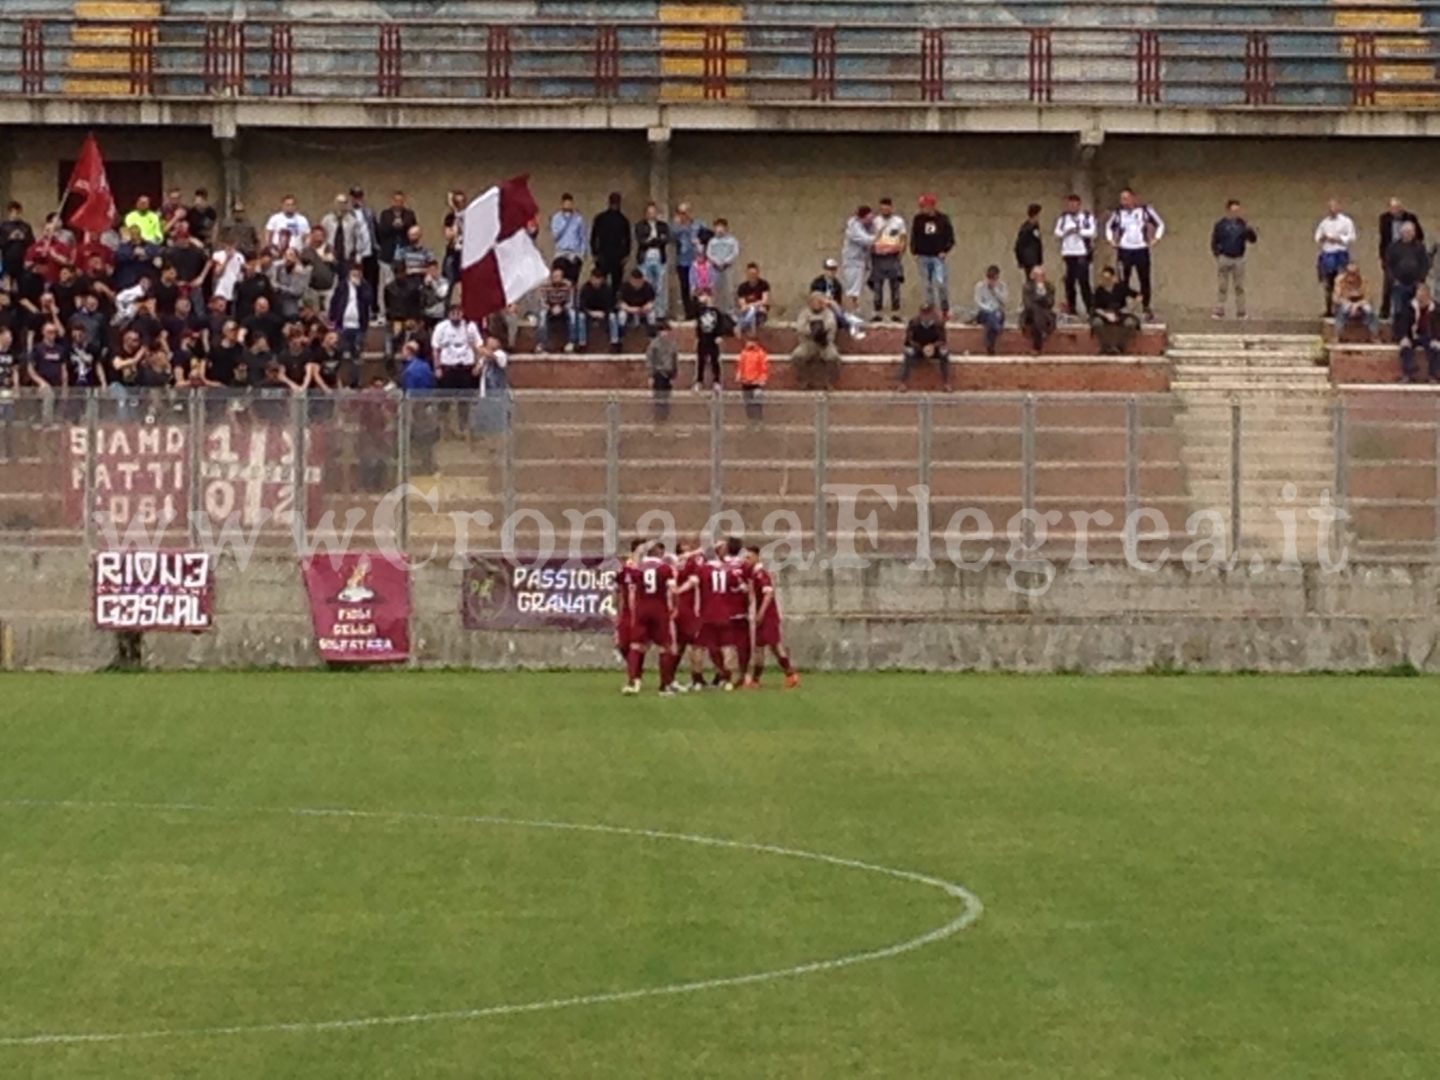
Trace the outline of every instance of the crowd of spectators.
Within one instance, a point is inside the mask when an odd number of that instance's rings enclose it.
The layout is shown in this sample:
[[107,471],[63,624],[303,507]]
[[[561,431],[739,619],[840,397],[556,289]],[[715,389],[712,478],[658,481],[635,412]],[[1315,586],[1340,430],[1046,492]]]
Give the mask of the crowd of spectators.
[[[753,372],[765,371],[752,347],[778,308],[789,307],[720,216],[708,222],[683,202],[668,221],[653,202],[632,223],[618,192],[590,219],[567,193],[547,221],[530,221],[527,229],[552,259],[550,280],[481,328],[465,323],[456,301],[466,195],[450,192],[442,231],[433,248],[402,191],[373,208],[359,186],[339,194],[313,223],[289,195],[260,220],[237,200],[222,214],[204,191],[170,191],[157,207],[142,195],[105,234],[75,235],[52,213],[35,232],[19,203],[9,203],[0,234],[0,387],[101,390],[118,398],[163,387],[248,388],[324,393],[359,387],[368,341],[384,357],[384,380],[412,392],[432,387],[503,394],[509,351],[524,324],[534,327],[535,352],[581,350],[597,332],[617,351],[631,326],[652,341],[650,366],[657,390],[679,378],[678,358],[664,328],[683,319],[696,327],[695,387],[719,384],[722,340],[735,337]],[[833,387],[839,377],[841,336],[862,340],[871,324],[890,322],[905,326],[900,386],[928,362],[951,384],[947,327],[955,318],[978,325],[989,353],[1012,320],[1037,353],[1062,322],[1088,323],[1101,353],[1119,353],[1152,313],[1152,253],[1166,232],[1159,213],[1126,188],[1103,222],[1073,194],[1048,228],[1039,203],[1028,206],[1012,251],[1023,287],[1015,302],[997,264],[975,283],[969,309],[952,308],[948,259],[956,244],[955,228],[932,194],[921,195],[909,221],[888,197],[857,208],[840,231],[839,258],[827,258],[799,300],[792,360],[801,386]],[[1418,377],[1417,354],[1425,354],[1432,377],[1440,377],[1440,349],[1431,333],[1432,296],[1423,287],[1433,263],[1419,220],[1395,199],[1379,221],[1379,252],[1385,280],[1376,306],[1351,254],[1358,232],[1335,201],[1314,232],[1327,312],[1339,334],[1356,325],[1373,334],[1389,318],[1409,377]],[[1238,319],[1246,316],[1245,259],[1259,235],[1232,199],[1210,234],[1217,275],[1216,318],[1225,317],[1231,294]],[[918,274],[917,314],[905,318],[906,268],[911,259]],[[1048,239],[1056,240],[1063,283],[1054,281],[1045,259]],[[1100,242],[1112,248],[1114,265],[1095,266]],[[872,305],[868,323],[861,311],[867,290]]]

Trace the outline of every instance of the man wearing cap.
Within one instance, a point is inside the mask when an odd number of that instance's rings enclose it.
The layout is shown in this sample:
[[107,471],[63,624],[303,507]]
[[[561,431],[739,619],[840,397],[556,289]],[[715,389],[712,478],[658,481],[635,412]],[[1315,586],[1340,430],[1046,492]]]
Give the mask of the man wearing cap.
[[613,293],[618,296],[624,277],[625,263],[632,250],[632,232],[631,223],[621,210],[622,196],[618,193],[610,193],[607,209],[597,214],[592,223],[590,235],[591,250],[595,264],[607,277]]
[[876,237],[873,212],[869,205],[861,205],[853,216],[847,221],[841,255],[841,280],[844,296],[844,309],[851,316],[857,315],[860,295],[869,276],[871,257]]
[[913,218],[910,237],[910,251],[916,257],[926,304],[939,309],[943,320],[949,316],[948,277],[946,259],[955,242],[953,226],[947,214],[938,211],[936,196],[924,193],[918,200],[919,211]]
[[809,287],[809,294],[820,293],[826,297],[838,322],[843,323],[857,342],[865,339],[864,321],[858,315],[846,312],[843,305],[844,291],[842,283],[838,275],[839,263],[833,258],[824,259],[822,274],[813,279]]

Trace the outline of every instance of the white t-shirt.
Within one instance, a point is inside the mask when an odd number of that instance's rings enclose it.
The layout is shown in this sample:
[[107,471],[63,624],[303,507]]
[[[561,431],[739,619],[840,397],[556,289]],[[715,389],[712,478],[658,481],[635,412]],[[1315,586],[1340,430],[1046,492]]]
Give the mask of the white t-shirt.
[[[487,365],[494,365],[503,371],[508,367],[508,353],[502,349],[498,349],[487,358]],[[479,395],[482,399],[487,396],[487,389],[485,380],[482,373],[479,389]]]
[[433,355],[441,367],[472,366],[476,361],[476,351],[482,340],[474,323],[466,321],[455,324],[448,319],[437,324],[432,334],[431,346]]
[[1333,215],[1328,215],[1316,226],[1315,239],[1321,246],[1322,251],[1328,253],[1346,250],[1354,243],[1357,237],[1356,228],[1352,219],[1343,213],[1338,213]]
[[360,318],[358,306],[359,289],[352,285],[348,290],[346,305],[342,317],[342,329],[353,330],[360,328]]
[[220,296],[228,302],[233,301],[235,288],[245,268],[245,259],[238,251],[227,254],[223,249],[215,253],[212,259],[216,267],[214,295]]
[[303,246],[304,239],[310,233],[310,225],[304,215],[297,212],[288,216],[282,211],[278,211],[269,218],[266,227],[268,240],[282,255],[289,246],[299,249]]

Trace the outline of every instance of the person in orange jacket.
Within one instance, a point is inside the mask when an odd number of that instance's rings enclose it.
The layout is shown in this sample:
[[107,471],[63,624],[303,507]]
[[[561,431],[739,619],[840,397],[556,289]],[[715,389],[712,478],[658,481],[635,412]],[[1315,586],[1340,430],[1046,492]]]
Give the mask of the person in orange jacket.
[[763,417],[761,393],[768,380],[770,359],[767,351],[753,333],[747,336],[737,359],[737,379],[740,384],[745,405],[747,419],[752,422],[759,422]]

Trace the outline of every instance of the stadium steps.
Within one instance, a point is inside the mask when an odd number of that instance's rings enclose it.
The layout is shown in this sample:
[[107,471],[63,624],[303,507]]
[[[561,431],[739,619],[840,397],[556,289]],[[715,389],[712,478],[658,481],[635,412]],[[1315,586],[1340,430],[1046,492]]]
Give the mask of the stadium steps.
[[[1427,59],[1431,50],[1424,14],[1418,7],[1403,0],[1388,4],[1335,11],[1334,21],[1336,28],[1359,31],[1415,31],[1412,35],[1393,34],[1377,37],[1375,73],[1376,88],[1374,106],[1381,108],[1434,108],[1440,105],[1440,89],[1421,89],[1412,84],[1436,83],[1435,65]],[[1339,40],[1344,55],[1352,55],[1354,39],[1347,35]],[[1406,84],[1404,89],[1386,89],[1387,84]]]
[[162,14],[163,3],[138,0],[75,0],[74,15],[81,24],[72,29],[71,42],[74,47],[68,52],[67,73],[62,84],[63,93],[73,96],[130,96],[134,91],[130,77],[115,74],[129,69],[131,62],[131,27],[153,20]]
[[[1284,528],[1275,511],[1293,507],[1305,523],[1304,510],[1319,503],[1334,487],[1333,401],[1326,368],[1314,363],[1323,346],[1316,335],[1173,335],[1168,352],[1174,366],[1172,389],[1181,404],[1177,424],[1193,510],[1216,509],[1228,522],[1231,502],[1231,403],[1241,404],[1240,519],[1243,551],[1272,557],[1283,552]],[[1294,502],[1286,503],[1282,494],[1286,484],[1295,486]]]

